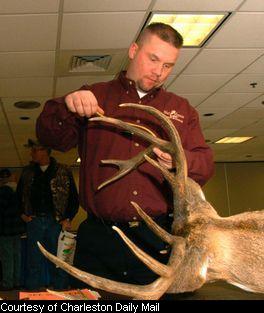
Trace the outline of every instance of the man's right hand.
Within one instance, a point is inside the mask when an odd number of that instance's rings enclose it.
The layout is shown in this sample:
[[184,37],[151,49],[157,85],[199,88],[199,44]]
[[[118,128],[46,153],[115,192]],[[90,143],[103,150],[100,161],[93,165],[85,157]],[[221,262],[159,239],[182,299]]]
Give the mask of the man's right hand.
[[68,109],[72,112],[76,113],[81,116],[91,117],[91,116],[96,114],[97,113],[104,114],[103,108],[99,107],[99,106],[96,98],[92,92],[88,90],[79,90],[67,95],[65,98],[66,105]]

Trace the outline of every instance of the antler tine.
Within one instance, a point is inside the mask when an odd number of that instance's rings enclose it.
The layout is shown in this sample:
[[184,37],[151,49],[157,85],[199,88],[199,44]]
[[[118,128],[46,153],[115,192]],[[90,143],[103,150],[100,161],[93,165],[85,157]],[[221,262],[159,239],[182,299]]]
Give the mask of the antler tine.
[[89,119],[89,121],[101,121],[112,124],[127,130],[145,139],[149,142],[154,144],[157,146],[161,147],[165,146],[167,150],[167,145],[170,144],[169,142],[156,137],[145,128],[146,129],[143,129],[135,124],[129,123],[128,123],[114,118],[102,116],[100,117],[94,117]]
[[104,164],[112,164],[118,166],[119,170],[119,171],[106,181],[101,184],[98,188],[98,190],[99,190],[112,182],[113,182],[119,179],[144,162],[144,154],[151,155],[153,154],[153,145],[151,145],[143,151],[138,154],[134,157],[128,160],[102,160],[101,162]]
[[114,226],[112,228],[116,231],[134,254],[148,267],[154,272],[160,276],[165,277],[170,277],[172,272],[172,269],[165,265],[159,262],[146,253],[133,243],[118,227]]
[[138,204],[132,201],[130,203],[132,204],[137,211],[140,216],[146,223],[151,230],[165,242],[166,242],[171,245],[173,244],[174,240],[174,236],[173,236],[162,228],[156,223],[154,222],[152,218],[143,211]]
[[164,177],[169,183],[171,186],[172,188],[175,184],[175,174],[171,173],[168,169],[162,166],[156,161],[152,159],[152,158],[147,155],[144,155],[145,160],[155,167],[159,169],[162,173]]
[[109,159],[111,160],[101,160],[101,163],[104,164],[109,164],[116,165],[119,169],[118,173],[113,176],[109,179],[98,186],[97,190],[99,190],[101,189],[112,182],[126,175],[129,171],[133,169],[133,166],[126,166],[129,161],[117,160],[113,160]]
[[101,289],[109,292],[128,296],[137,299],[155,300],[160,298],[169,287],[172,283],[173,277],[161,277],[156,280],[152,283],[147,285],[136,285],[118,282],[108,279],[103,278],[92,274],[87,273],[76,268],[58,258],[50,253],[38,242],[39,248],[44,255],[46,257],[53,263],[67,272],[71,275],[82,281],[87,284],[97,289]]
[[145,159],[152,165],[160,170],[165,178],[169,183],[171,187],[172,191],[174,195],[174,208],[176,208],[176,210],[174,210],[174,217],[175,223],[178,226],[172,229],[179,229],[184,225],[186,218],[188,214],[188,204],[186,198],[182,196],[185,192],[185,185],[181,181],[175,180],[175,174],[171,173],[164,167],[163,167],[157,162],[151,158],[146,155],[145,154]]

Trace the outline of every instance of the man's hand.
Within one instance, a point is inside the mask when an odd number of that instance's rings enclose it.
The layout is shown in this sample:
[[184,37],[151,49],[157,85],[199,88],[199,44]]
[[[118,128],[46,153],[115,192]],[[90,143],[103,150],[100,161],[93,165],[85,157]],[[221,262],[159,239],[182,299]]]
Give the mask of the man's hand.
[[31,222],[32,221],[32,217],[31,216],[27,216],[27,215],[23,213],[21,216],[21,219],[26,223]]
[[81,90],[73,92],[65,97],[66,106],[71,112],[76,113],[81,116],[91,117],[91,116],[96,114],[97,112],[101,114],[105,114],[104,113],[103,109],[99,107],[98,103],[96,98],[92,92],[87,90]]
[[153,150],[157,157],[157,159],[160,165],[168,169],[173,169],[174,166],[172,162],[172,158],[170,154],[164,152],[158,148],[156,147],[154,147]]
[[64,219],[66,220],[62,220],[60,223],[62,226],[62,230],[70,231],[71,229],[71,221],[68,219]]

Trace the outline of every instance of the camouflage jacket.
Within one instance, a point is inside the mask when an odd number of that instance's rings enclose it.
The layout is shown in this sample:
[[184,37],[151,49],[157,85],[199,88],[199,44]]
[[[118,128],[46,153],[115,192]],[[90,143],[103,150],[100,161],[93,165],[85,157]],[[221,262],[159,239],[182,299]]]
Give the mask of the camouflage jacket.
[[[78,195],[75,183],[73,178],[72,173],[68,166],[58,163],[55,159],[51,157],[51,161],[49,167],[51,173],[49,179],[50,188],[52,196],[53,208],[53,213],[55,218],[59,221],[67,218],[72,219],[78,211],[79,204]],[[28,215],[33,215],[36,213],[32,205],[31,200],[31,190],[36,173],[39,169],[39,165],[35,163],[31,163],[31,164],[25,167],[21,175],[20,179],[18,183],[17,192],[19,200],[21,213]]]

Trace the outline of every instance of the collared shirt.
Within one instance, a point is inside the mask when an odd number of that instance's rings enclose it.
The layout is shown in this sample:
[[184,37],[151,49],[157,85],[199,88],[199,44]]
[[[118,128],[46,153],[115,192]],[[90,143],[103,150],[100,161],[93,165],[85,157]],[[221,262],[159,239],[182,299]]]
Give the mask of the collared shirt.
[[[100,160],[115,159],[126,160],[131,158],[149,146],[148,142],[123,130],[108,124],[90,122],[85,118],[79,117],[67,110],[63,97],[48,101],[37,121],[37,134],[40,140],[54,149],[66,151],[77,145],[81,159],[80,172],[80,200],[82,205],[87,211],[107,220],[116,221],[129,221],[139,219],[137,214],[130,201],[138,203],[146,213],[153,217],[167,214],[172,207],[170,190],[159,170],[145,162],[125,176],[98,191],[97,187],[116,173],[117,167],[110,165],[101,165]],[[155,89],[140,99],[134,82],[125,77],[125,72],[122,72],[118,78],[109,82],[99,83],[89,86],[85,85],[81,89],[91,90],[94,94],[104,111],[106,116],[113,117],[150,128],[159,138],[169,139],[156,118],[143,111],[130,108],[121,108],[117,105],[124,103],[137,103],[152,106],[169,116],[179,133],[185,153],[188,165],[188,175],[202,185],[210,178],[213,172],[213,162],[212,151],[206,144],[200,128],[198,115],[195,109],[189,105],[187,100],[167,91],[162,88]]]
[[50,184],[50,182],[53,177],[54,173],[53,174],[54,171],[52,166],[48,166],[47,170],[43,172],[38,164],[35,164],[34,168],[35,170],[33,179],[30,190],[30,199],[33,212],[38,215],[38,214],[43,213],[50,214],[54,214],[55,209],[54,207],[51,189]]

